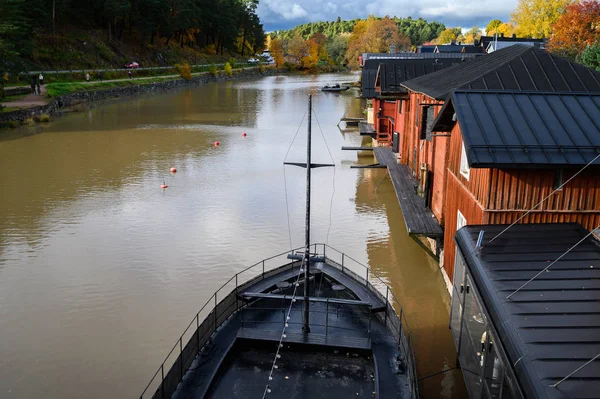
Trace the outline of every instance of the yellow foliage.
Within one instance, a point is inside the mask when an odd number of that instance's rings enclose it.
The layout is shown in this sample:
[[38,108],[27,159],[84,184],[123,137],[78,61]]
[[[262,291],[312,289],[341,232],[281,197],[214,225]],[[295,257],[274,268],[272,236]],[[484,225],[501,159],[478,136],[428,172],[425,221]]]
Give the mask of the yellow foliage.
[[7,81],[8,83],[9,77],[8,73],[4,73],[3,78],[3,79],[6,83]]
[[227,76],[231,77],[233,74],[232,68],[229,62],[226,62],[224,66],[224,70]]
[[435,39],[436,44],[447,44],[457,40],[458,36],[455,29],[447,28],[440,34],[436,40]]
[[192,79],[191,70],[190,66],[186,63],[182,63],[184,64],[175,64],[175,67],[178,72],[182,78],[186,80],[190,80]]
[[399,33],[398,27],[395,22],[388,17],[381,19],[377,19],[371,15],[367,19],[357,22],[349,39],[348,43],[347,58],[351,66],[357,67],[358,63],[358,59],[359,55],[365,52],[377,53],[389,51],[391,44],[395,46],[397,51],[401,51],[410,49],[411,42],[408,38]]
[[518,0],[517,8],[511,16],[512,20],[516,26],[516,32],[519,37],[546,38],[552,35],[554,25],[566,8],[573,0]]
[[301,66],[306,69],[312,70],[316,70],[318,66],[319,56],[319,44],[315,41],[309,40],[307,44],[308,48],[308,52],[301,60]]
[[205,51],[206,49],[207,54],[214,55],[216,54],[216,48],[214,44],[210,44],[206,46]]
[[269,48],[272,56],[277,68],[281,68],[285,62],[283,46],[282,40],[276,38],[269,41]]

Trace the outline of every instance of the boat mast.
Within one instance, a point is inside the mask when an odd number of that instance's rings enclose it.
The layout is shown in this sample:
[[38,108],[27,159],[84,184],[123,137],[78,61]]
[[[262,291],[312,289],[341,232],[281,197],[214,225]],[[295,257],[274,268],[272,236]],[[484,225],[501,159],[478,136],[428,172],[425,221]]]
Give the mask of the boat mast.
[[306,334],[310,332],[309,321],[309,286],[310,276],[309,272],[310,268],[310,214],[311,180],[311,127],[312,95],[309,94],[308,109],[308,122],[307,145],[307,155],[306,168],[307,172],[306,179],[306,209],[305,232],[305,261],[304,278],[305,282],[304,287],[304,305],[303,326],[303,330]]

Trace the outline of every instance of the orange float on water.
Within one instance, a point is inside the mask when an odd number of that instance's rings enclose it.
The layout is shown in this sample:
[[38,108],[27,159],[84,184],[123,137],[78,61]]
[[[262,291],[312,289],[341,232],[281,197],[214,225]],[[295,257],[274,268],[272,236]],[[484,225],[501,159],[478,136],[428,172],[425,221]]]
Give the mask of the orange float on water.
[[247,135],[245,131],[242,135],[242,137],[246,137]]
[[218,142],[217,140],[214,144],[215,147],[219,146],[220,144],[219,140]]
[[177,171],[178,170],[174,167],[173,166],[170,170],[171,173],[176,173]]
[[163,190],[164,189],[168,188],[168,184],[167,186],[166,183],[162,182],[164,183],[160,186]]

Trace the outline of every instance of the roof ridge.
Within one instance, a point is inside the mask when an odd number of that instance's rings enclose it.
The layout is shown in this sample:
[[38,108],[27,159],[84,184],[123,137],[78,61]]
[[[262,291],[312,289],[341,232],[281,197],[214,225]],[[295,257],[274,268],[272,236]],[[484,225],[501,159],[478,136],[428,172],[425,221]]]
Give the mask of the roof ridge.
[[[403,86],[410,90],[420,92],[429,96],[438,98],[440,96],[429,95],[417,87],[422,83],[426,83],[430,80],[437,83],[436,76],[445,76],[458,70],[480,68],[490,63],[490,67],[483,71],[475,74],[477,75],[469,74],[469,80],[458,82],[456,87],[461,87],[480,79],[488,73],[507,64],[509,62],[523,55],[528,51],[532,51],[533,47],[516,44],[497,51],[491,54],[476,58],[452,68],[440,71],[418,78],[404,82]],[[416,88],[412,85],[416,82]],[[495,61],[500,63],[494,65]]]

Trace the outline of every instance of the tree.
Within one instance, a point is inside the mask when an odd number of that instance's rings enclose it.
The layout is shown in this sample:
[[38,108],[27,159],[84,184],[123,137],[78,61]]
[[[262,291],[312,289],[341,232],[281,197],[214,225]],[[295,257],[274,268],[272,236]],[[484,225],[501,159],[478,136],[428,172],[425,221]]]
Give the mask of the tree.
[[496,31],[499,26],[502,25],[502,21],[498,19],[494,19],[490,21],[486,27],[486,35],[488,36],[492,36]]
[[464,39],[464,43],[467,44],[474,44],[475,40],[479,40],[481,37],[482,33],[481,29],[475,26],[465,33]]
[[455,42],[461,34],[462,29],[460,27],[456,28],[448,28],[441,32],[441,33],[437,38],[435,41],[436,44],[447,44],[453,42]]
[[290,58],[294,62],[298,65],[301,65],[301,60],[309,54],[309,46],[299,35],[295,35],[288,43],[288,49],[287,53]]
[[597,42],[592,45],[588,45],[578,57],[579,62],[588,67],[596,70],[600,72],[600,43]]
[[511,17],[516,26],[516,33],[521,37],[546,38],[552,35],[553,28],[568,4],[574,0],[518,0],[517,7]]
[[283,42],[280,39],[274,38],[270,40],[270,44],[269,48],[277,69],[281,68],[285,62]]
[[369,16],[367,20],[361,20],[356,24],[348,41],[348,48],[346,56],[351,66],[358,66],[358,59],[359,55],[365,52],[380,53],[389,51],[391,45],[394,45],[397,51],[409,50],[411,44],[410,39],[400,33],[395,22],[388,17],[381,19],[377,19],[373,16]]
[[574,58],[585,49],[600,40],[600,2],[593,0],[585,0],[573,3],[567,6],[564,13],[560,17],[554,27],[554,31],[550,39],[548,44],[550,51],[569,57]]
[[347,64],[346,55],[348,48],[348,42],[351,34],[346,33],[337,36],[329,40],[326,46],[327,52],[330,57],[336,64],[341,65]]

